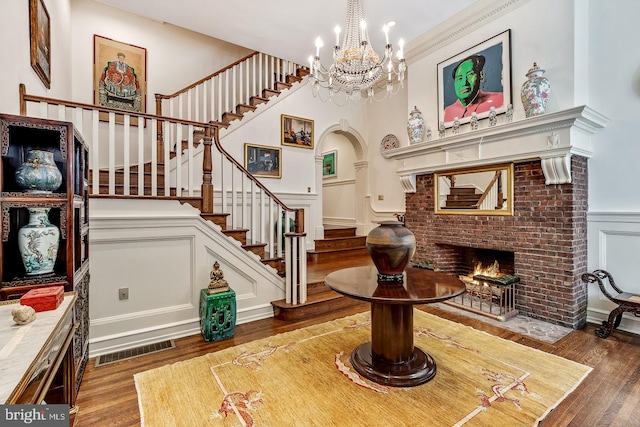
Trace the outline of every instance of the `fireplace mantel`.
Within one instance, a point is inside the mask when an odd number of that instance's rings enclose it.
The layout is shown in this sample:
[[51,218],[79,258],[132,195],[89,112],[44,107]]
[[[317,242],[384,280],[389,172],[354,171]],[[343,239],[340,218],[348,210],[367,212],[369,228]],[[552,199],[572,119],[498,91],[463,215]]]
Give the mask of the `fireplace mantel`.
[[575,154],[588,158],[592,157],[591,135],[606,125],[609,119],[584,105],[569,109],[472,131],[467,126],[461,129],[461,134],[451,135],[452,129],[447,129],[448,136],[431,141],[423,142],[388,150],[383,153],[384,158],[399,160],[397,172],[406,193],[412,193],[416,191],[415,179],[416,175],[461,168],[481,166],[511,162],[519,162],[540,159],[547,185],[571,183],[571,156]]

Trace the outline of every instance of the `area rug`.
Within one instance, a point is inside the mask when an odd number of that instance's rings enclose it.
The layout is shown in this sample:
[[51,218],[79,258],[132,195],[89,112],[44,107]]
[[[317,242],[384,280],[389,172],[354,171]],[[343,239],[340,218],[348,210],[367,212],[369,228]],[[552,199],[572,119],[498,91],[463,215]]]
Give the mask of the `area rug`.
[[349,361],[350,352],[360,344],[370,340],[370,320],[368,312],[270,337],[140,373],[134,375],[142,424],[148,426],[460,426],[534,426],[574,389],[591,371],[590,367],[482,332],[414,309],[414,344],[433,356],[437,365],[437,375],[430,381],[417,387],[401,388],[382,386],[364,379],[353,370]]

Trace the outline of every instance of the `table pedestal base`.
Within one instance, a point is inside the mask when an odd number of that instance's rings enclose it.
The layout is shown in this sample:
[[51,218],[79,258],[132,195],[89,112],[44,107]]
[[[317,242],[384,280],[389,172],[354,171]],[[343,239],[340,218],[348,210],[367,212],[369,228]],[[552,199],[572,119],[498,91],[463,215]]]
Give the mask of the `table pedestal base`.
[[412,356],[406,361],[395,363],[390,363],[377,359],[372,356],[371,343],[367,342],[362,344],[355,349],[351,356],[351,362],[355,370],[364,377],[376,383],[390,386],[401,387],[410,387],[419,385],[425,383],[433,378],[436,374],[436,364],[433,358],[429,354],[414,346]]

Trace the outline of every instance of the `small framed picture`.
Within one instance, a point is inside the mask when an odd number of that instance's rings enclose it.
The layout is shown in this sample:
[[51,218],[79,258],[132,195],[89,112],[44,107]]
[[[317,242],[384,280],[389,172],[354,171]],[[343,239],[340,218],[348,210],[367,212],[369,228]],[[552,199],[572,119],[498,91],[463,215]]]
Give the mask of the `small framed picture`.
[[249,144],[245,144],[245,156],[244,158],[245,168],[256,177],[277,178],[281,178],[281,148]]
[[283,145],[314,149],[314,124],[313,120],[296,117],[282,114],[281,117],[281,144]]
[[30,0],[29,5],[30,27],[30,51],[31,65],[34,70],[47,89],[50,89],[51,83],[51,44],[50,29],[51,25],[49,15],[43,0]]
[[468,123],[474,112],[479,120],[485,118],[494,110],[496,115],[506,112],[507,106],[512,103],[511,94],[510,35],[509,29],[438,64],[437,68],[438,88],[438,122],[444,122],[445,127],[451,127],[456,116],[460,124]]
[[323,153],[323,178],[337,177],[337,151],[335,150]]

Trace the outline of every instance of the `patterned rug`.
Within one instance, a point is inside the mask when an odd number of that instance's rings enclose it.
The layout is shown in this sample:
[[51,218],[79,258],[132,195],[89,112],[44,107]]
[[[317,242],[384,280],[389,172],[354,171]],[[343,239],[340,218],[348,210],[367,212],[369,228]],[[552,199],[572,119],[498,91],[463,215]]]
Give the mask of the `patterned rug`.
[[362,378],[351,367],[349,356],[354,348],[370,339],[370,313],[364,313],[278,335],[144,372],[134,375],[143,426],[473,426],[534,426],[576,387],[592,371],[590,367],[533,349],[414,309],[414,344],[433,356],[437,365],[437,375],[430,381],[417,387],[397,388],[379,385]]

